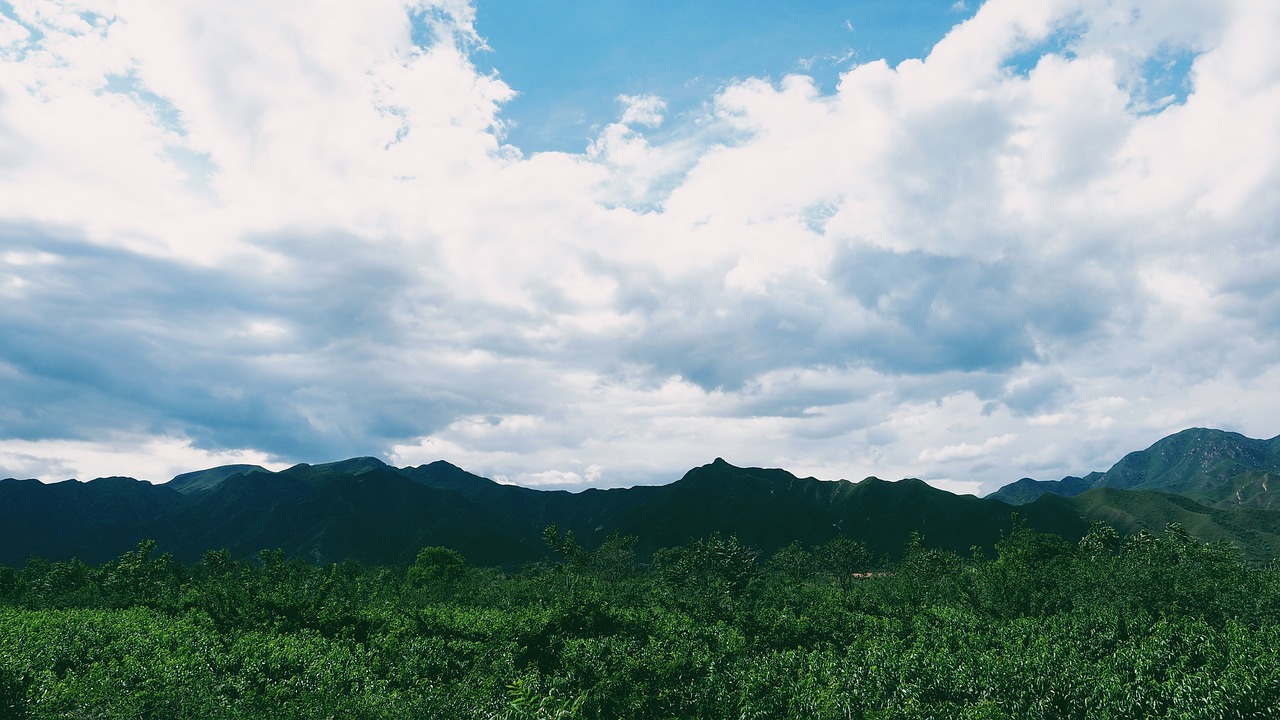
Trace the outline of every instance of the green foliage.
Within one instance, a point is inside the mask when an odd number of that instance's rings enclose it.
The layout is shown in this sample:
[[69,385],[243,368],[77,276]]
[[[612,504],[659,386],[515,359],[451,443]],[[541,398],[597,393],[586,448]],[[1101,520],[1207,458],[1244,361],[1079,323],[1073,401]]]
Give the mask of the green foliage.
[[419,551],[413,564],[408,570],[408,580],[412,586],[425,590],[433,597],[451,597],[466,574],[466,562],[461,553],[444,547],[433,546],[424,548]]
[[650,566],[637,565],[632,538],[612,538],[590,551],[556,528],[545,535],[561,560],[508,573],[471,568],[450,548],[424,547],[409,568],[311,564],[271,550],[248,562],[214,551],[188,567],[174,563],[148,542],[101,566],[35,560],[11,576],[0,611],[0,717],[285,718],[904,718],[1280,718],[1280,572],[1246,566],[1230,548],[1197,542],[1179,527],[1123,538],[1096,524],[1077,546],[1015,524],[998,544],[996,557],[963,557],[928,546],[920,535],[910,538],[901,562],[868,575],[872,560],[864,548],[841,537],[813,548],[793,544],[764,561],[734,537],[712,536],[658,552]]
[[575,597],[575,592],[589,559],[589,553],[576,542],[575,534],[572,530],[562,533],[558,525],[552,524],[544,529],[542,537],[547,548],[561,557],[562,561],[555,566],[564,579],[564,588],[565,596],[571,599]]
[[1079,549],[1084,555],[1094,558],[1110,557],[1117,554],[1120,546],[1120,537],[1118,532],[1112,527],[1096,520],[1091,523],[1090,532],[1079,542]]
[[540,693],[533,684],[518,678],[508,685],[510,700],[510,707],[501,717],[505,720],[570,720],[578,717],[585,697],[581,696],[574,699],[560,698],[553,688],[545,694]]
[[1062,579],[1071,577],[1070,566],[1079,550],[1058,536],[1028,530],[1015,513],[1011,531],[996,544],[997,560],[989,565],[980,565],[978,586],[986,611],[994,617],[1020,617],[1028,615],[1046,615],[1065,611],[1071,607],[1071,588],[1063,585]]
[[653,563],[670,603],[701,618],[733,617],[746,598],[747,590],[759,576],[758,552],[743,545],[733,535],[726,539],[716,532],[708,538],[683,547],[662,549],[655,553]]
[[26,692],[25,684],[15,671],[13,660],[6,654],[0,654],[0,717],[9,720],[19,720],[27,716],[25,696]]
[[18,582],[18,574],[13,568],[0,564],[0,604],[10,602],[14,600],[17,592]]
[[589,554],[576,542],[575,533],[571,530],[562,533],[559,527],[555,524],[551,524],[544,529],[542,536],[545,545],[552,551],[560,556],[564,562],[570,565],[577,566],[586,562]]
[[864,543],[851,541],[847,536],[841,534],[818,548],[816,552],[822,571],[833,578],[842,589],[848,591],[856,580],[856,576],[869,570],[872,563],[872,556]]
[[172,603],[184,579],[185,569],[168,554],[152,557],[157,547],[155,540],[143,540],[134,551],[127,552],[116,561],[103,566],[102,587],[107,605],[118,607],[129,607],[137,605],[160,607]]
[[638,568],[635,547],[638,538],[631,536],[622,536],[615,534],[609,537],[599,546],[588,555],[586,563],[591,573],[605,583],[619,583],[633,578]]

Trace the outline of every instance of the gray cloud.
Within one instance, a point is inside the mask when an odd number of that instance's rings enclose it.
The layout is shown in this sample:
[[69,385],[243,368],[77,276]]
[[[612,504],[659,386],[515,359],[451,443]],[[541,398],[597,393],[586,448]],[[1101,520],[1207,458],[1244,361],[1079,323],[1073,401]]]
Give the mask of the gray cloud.
[[942,256],[919,251],[903,253],[857,244],[839,255],[831,268],[832,281],[882,323],[862,346],[866,359],[887,372],[1006,371],[1029,362],[1038,362],[1037,338],[1044,337],[1059,342],[1073,343],[1098,330],[1117,306],[1113,289],[1073,276],[1073,269],[1043,266],[1014,257],[986,263],[972,258]]
[[[23,301],[0,306],[0,333],[7,337],[0,360],[17,377],[5,386],[6,407],[20,409],[0,416],[0,435],[18,438],[93,438],[106,426],[188,434],[202,448],[254,447],[288,458],[343,455],[430,433],[459,414],[489,405],[507,410],[521,395],[483,372],[441,368],[433,359],[434,352],[459,352],[480,344],[462,316],[439,311],[445,300],[414,284],[412,274],[351,237],[277,239],[264,245],[295,254],[284,272],[265,272],[254,266],[206,269],[54,236],[38,227],[7,227],[0,252],[44,254],[45,261],[22,266]],[[406,318],[429,326],[410,328]]]
[[1071,397],[1072,385],[1059,369],[1051,368],[1039,372],[1026,381],[1008,384],[999,398],[999,402],[1019,416],[1027,416],[1056,411]]

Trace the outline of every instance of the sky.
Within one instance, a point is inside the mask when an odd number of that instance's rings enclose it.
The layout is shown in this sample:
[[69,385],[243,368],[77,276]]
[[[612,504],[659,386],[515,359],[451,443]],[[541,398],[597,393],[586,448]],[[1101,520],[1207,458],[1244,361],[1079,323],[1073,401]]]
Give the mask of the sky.
[[917,477],[953,492],[984,494],[1024,476],[1048,480],[1106,469],[1124,455],[1188,426],[1215,427],[1268,439],[1280,431],[1280,2],[1268,0],[992,0],[985,2],[699,2],[456,0],[272,3],[0,0],[0,476],[61,480],[122,474],[160,483],[182,472],[244,461],[275,469],[369,454],[400,466],[443,460],[505,483],[575,489],[669,482],[714,458],[830,479]]

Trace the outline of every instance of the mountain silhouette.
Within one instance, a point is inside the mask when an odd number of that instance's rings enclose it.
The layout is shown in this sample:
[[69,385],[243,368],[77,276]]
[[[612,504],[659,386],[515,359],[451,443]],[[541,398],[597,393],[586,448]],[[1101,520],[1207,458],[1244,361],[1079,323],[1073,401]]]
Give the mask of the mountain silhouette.
[[274,548],[316,562],[409,563],[423,546],[442,545],[460,551],[472,564],[511,567],[548,557],[541,531],[553,523],[591,549],[614,535],[634,536],[639,557],[716,533],[732,535],[767,554],[794,542],[812,546],[842,535],[863,543],[877,556],[898,556],[911,533],[919,533],[925,545],[968,555],[973,546],[990,554],[1017,511],[1031,528],[1078,540],[1098,518],[1125,532],[1163,529],[1165,522],[1178,521],[1202,539],[1232,541],[1251,558],[1273,558],[1280,553],[1280,513],[1269,505],[1277,468],[1277,440],[1259,441],[1220,431],[1192,429],[1125,457],[1108,472],[1044,484],[1025,478],[986,498],[951,494],[914,478],[891,482],[872,477],[856,482],[800,478],[782,469],[739,468],[719,458],[666,485],[580,491],[545,491],[497,483],[442,461],[398,469],[370,456],[317,465],[300,464],[275,473],[254,465],[228,465],[184,474],[158,485],[120,477],[46,484],[33,480],[0,479],[0,564],[21,565],[30,556],[100,562],[119,556],[147,537],[182,561],[193,561],[206,551],[226,548],[239,558]]

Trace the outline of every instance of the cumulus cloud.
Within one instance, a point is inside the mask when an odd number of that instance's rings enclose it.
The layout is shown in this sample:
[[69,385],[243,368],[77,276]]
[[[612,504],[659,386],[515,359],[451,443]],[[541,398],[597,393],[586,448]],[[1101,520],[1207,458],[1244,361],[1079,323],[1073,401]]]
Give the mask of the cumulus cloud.
[[651,128],[657,127],[663,123],[666,104],[660,97],[650,95],[642,96],[622,95],[618,99],[624,108],[619,123],[631,125],[640,125]]
[[444,458],[471,470],[525,484],[612,486],[665,480],[716,456],[831,478],[918,476],[950,487],[987,490],[1031,472],[1050,478],[1102,469],[1125,453],[1193,423],[1274,436],[1280,175],[1279,10],[1267,1],[989,0],[920,59],[853,65],[830,93],[805,75],[728,82],[697,117],[669,118],[659,96],[622,95],[618,114],[581,153],[529,153],[505,143],[503,105],[519,91],[471,63],[483,47],[469,2],[381,1],[316,13],[307,6],[101,2],[15,2],[0,17],[0,409],[0,475],[140,474],[187,470],[227,457],[286,463],[371,454],[410,464]]
[[963,443],[950,445],[935,449],[924,449],[919,456],[921,461],[931,463],[947,463],[959,460],[969,460],[989,456],[992,450],[999,447],[1010,443],[1017,439],[1016,434],[1007,434],[996,437],[990,438],[979,444]]

